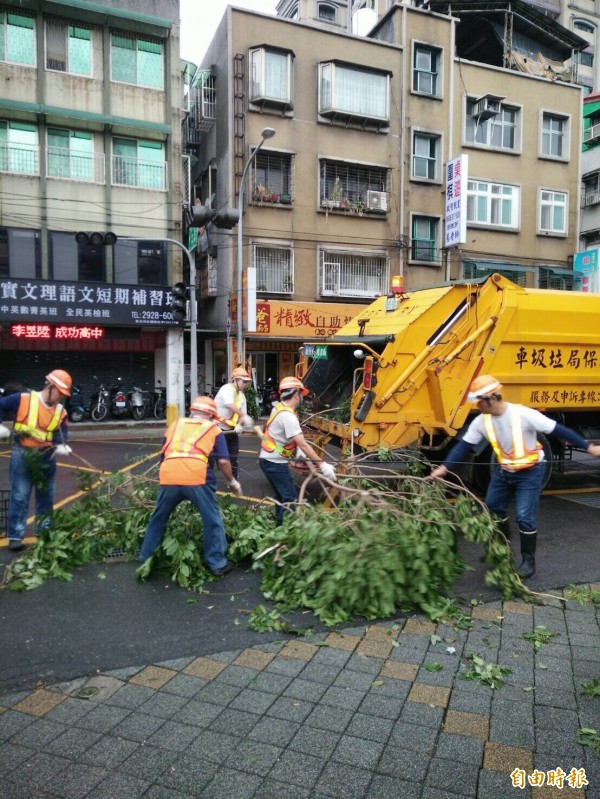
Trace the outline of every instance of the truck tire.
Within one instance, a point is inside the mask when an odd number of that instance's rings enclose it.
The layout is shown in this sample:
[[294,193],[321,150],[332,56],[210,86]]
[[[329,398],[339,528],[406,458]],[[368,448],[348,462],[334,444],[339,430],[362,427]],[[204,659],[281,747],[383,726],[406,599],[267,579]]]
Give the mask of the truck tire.
[[[484,495],[491,479],[492,470],[498,462],[490,444],[480,453],[475,455],[473,459],[472,480],[474,487]],[[551,477],[553,468],[553,451],[548,437],[542,433],[538,433],[538,440],[542,446],[544,451],[544,466],[545,470],[543,479],[542,490],[546,487]]]

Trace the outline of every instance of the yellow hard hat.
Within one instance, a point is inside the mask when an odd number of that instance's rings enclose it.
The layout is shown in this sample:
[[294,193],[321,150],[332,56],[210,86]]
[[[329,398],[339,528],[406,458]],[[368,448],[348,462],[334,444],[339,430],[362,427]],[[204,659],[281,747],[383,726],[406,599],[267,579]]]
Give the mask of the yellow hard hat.
[[482,398],[487,398],[492,394],[496,393],[501,390],[503,386],[496,378],[491,375],[480,375],[472,381],[469,389],[468,398],[469,402],[474,403],[478,402]]

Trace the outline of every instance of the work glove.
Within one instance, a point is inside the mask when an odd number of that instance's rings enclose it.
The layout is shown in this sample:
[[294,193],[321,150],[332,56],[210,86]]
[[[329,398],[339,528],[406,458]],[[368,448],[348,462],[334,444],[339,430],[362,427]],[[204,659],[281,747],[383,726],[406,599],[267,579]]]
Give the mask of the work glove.
[[229,487],[229,488],[235,493],[239,495],[241,494],[241,485],[238,480],[234,479],[228,483]]
[[244,432],[244,428],[243,425],[239,424],[237,424],[234,429],[234,432],[238,434],[240,434]]
[[302,449],[297,448],[294,454],[294,460],[299,461],[305,461],[307,458],[306,454],[301,450]]
[[336,481],[336,473],[334,468],[330,463],[324,462],[319,466],[320,470],[324,477],[332,481]]
[[8,438],[10,435],[10,431],[7,427],[0,423],[0,440],[3,439]]
[[70,446],[65,444],[60,444],[55,447],[55,451],[57,455],[62,456],[67,456],[71,454],[72,450]]
[[252,431],[255,423],[253,419],[249,416],[246,416],[243,421],[242,425],[244,430],[248,432]]

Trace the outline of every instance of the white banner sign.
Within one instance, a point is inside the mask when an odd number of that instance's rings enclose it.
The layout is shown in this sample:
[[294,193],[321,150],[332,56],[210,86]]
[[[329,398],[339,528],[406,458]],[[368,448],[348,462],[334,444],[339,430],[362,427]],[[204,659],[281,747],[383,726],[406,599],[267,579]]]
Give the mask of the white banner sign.
[[467,216],[467,192],[468,170],[468,155],[461,155],[447,162],[446,167],[446,195],[445,212],[446,216],[445,233],[445,248],[453,247],[466,242]]

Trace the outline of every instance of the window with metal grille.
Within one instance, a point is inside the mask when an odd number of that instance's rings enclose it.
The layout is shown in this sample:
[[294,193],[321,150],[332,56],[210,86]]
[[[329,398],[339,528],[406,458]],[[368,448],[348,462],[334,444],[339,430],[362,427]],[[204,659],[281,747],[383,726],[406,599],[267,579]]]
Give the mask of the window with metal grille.
[[263,103],[291,108],[292,100],[292,52],[276,49],[269,49],[263,47],[250,50],[250,103]]
[[471,261],[463,261],[463,277],[467,280],[484,278],[496,273],[500,274],[518,285],[523,286],[527,286],[527,273],[534,270],[526,267],[520,267],[517,271],[512,264],[504,265],[500,263],[491,263],[488,265]]
[[542,119],[542,155],[547,157],[562,158],[568,154],[566,143],[566,138],[568,122],[567,118],[552,114],[544,113]]
[[331,22],[335,22],[336,18],[336,8],[333,6],[326,3],[319,3],[317,13],[320,20]]
[[541,189],[539,196],[539,228],[541,232],[559,235],[566,235],[567,231],[567,193]]
[[89,27],[71,25],[61,20],[46,19],[45,27],[46,69],[53,70],[86,76],[92,76],[92,35]]
[[539,287],[543,289],[552,289],[569,291],[573,291],[574,277],[573,270],[563,268],[551,267],[539,267]]
[[294,198],[293,187],[293,154],[283,153],[261,149],[255,158],[252,166],[251,189],[251,195],[253,203],[275,203],[292,204]]
[[256,268],[256,288],[259,293],[293,294],[294,290],[293,275],[293,250],[288,246],[277,246],[257,244],[254,247],[254,264]]
[[37,129],[34,125],[12,121],[0,121],[0,171],[4,172],[22,174],[39,174],[39,158],[37,142]]
[[438,243],[438,239],[440,223],[438,218],[414,215],[412,219],[411,260],[433,263],[440,263],[440,252]]
[[366,122],[370,120],[388,125],[389,120],[389,74],[368,70],[359,66],[351,66],[333,62],[319,64],[319,115],[347,120],[355,118]]
[[439,178],[439,154],[441,137],[437,135],[418,132],[413,132],[412,178],[419,179],[429,180],[433,181]]
[[514,151],[518,144],[518,127],[520,123],[520,114],[519,109],[503,103],[500,106],[500,113],[493,117],[483,120],[476,114],[476,106],[477,100],[471,98],[466,101],[466,123],[465,138],[466,142],[491,148]]
[[373,215],[384,214],[389,211],[389,192],[390,170],[385,167],[373,166],[326,159],[320,159],[320,206],[327,210],[338,210],[361,215]]
[[319,283],[321,296],[358,297],[374,297],[387,293],[388,281],[388,265],[385,253],[364,253],[321,249],[320,254]]
[[112,32],[111,37],[111,80],[141,86],[158,89],[164,89],[164,46],[161,40],[140,37],[122,32]]
[[440,92],[439,74],[441,62],[441,52],[439,49],[419,44],[414,46],[413,59],[413,80],[412,87],[414,92],[431,96],[438,96]]
[[519,187],[510,185],[491,183],[480,181],[468,181],[467,200],[467,222],[475,224],[482,224],[494,226],[501,228],[514,228],[518,227],[519,201],[520,194]]
[[581,201],[582,205],[585,207],[600,203],[600,176],[598,172],[585,177],[583,181]]
[[34,66],[36,62],[36,48],[35,25],[34,17],[30,14],[19,12],[0,11],[0,61],[30,66]]

